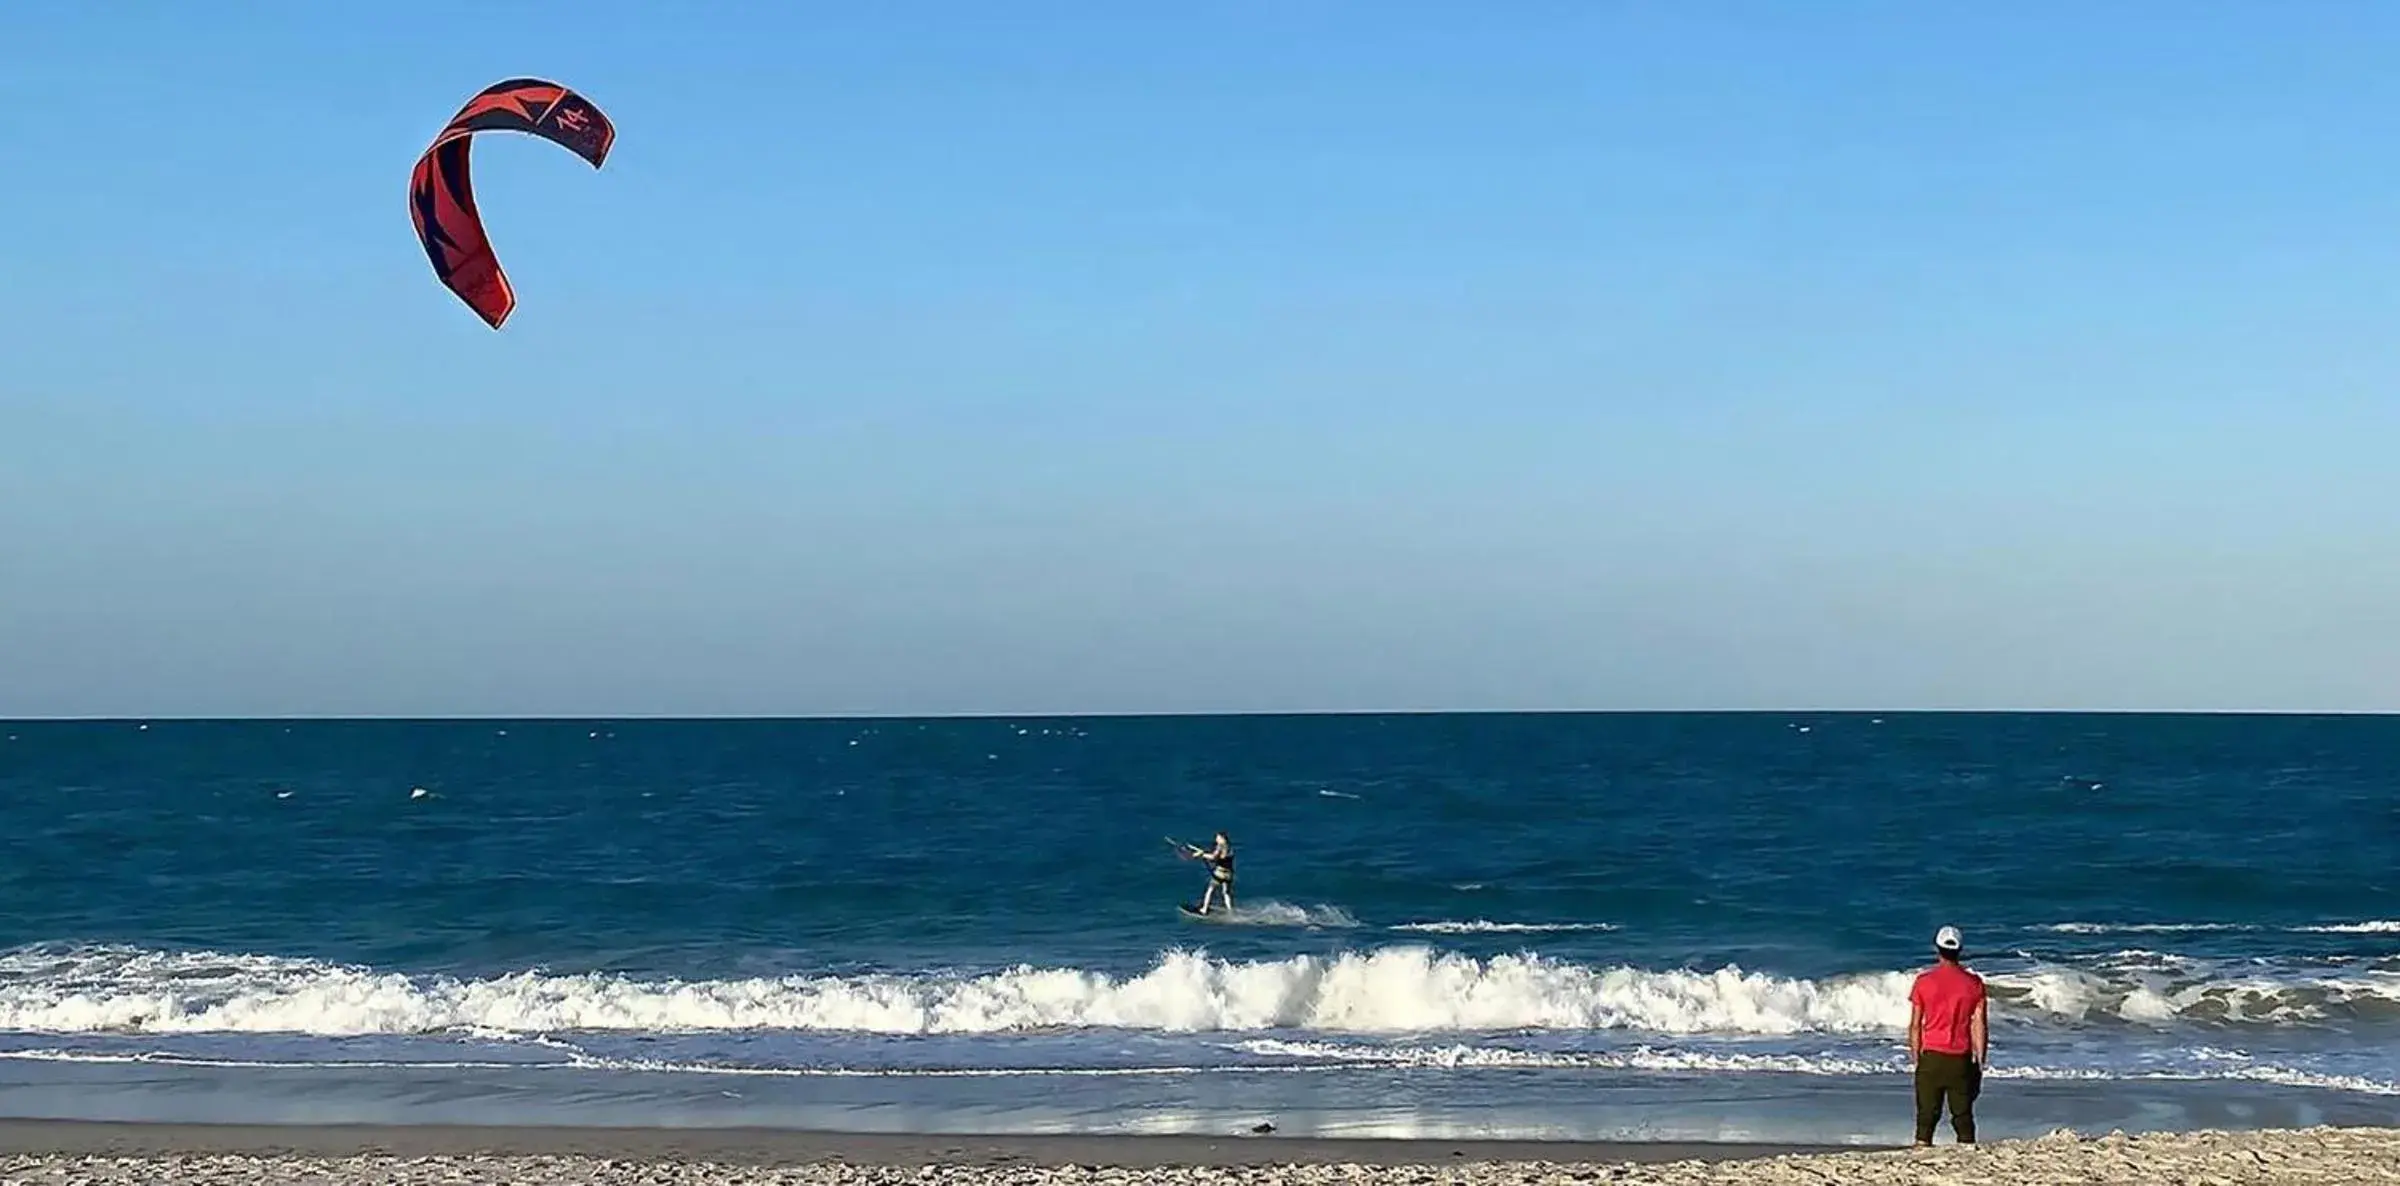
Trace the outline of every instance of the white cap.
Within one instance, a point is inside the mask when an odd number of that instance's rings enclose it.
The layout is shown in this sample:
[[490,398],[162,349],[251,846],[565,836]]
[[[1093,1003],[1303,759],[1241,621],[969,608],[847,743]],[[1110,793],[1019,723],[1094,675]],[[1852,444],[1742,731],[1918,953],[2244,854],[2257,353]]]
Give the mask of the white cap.
[[1938,930],[1934,942],[1937,949],[1947,951],[1959,951],[1962,946],[1962,937],[1956,927],[1945,925]]

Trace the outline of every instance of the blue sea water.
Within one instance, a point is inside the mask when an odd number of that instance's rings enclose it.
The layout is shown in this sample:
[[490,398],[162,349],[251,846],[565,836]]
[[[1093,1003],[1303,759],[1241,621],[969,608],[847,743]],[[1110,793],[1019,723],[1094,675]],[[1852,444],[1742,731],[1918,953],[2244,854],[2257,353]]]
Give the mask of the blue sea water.
[[[1759,713],[793,721],[21,722],[0,724],[0,1115],[154,1119],[783,1125],[915,1131],[1235,1131],[1265,1120],[1292,1134],[1874,1141],[1906,1139],[1906,988],[1939,924],[1960,925],[1995,994],[1989,1133],[2400,1119],[2400,718]],[[1167,844],[1228,831],[1239,856],[1238,913],[1227,923],[1182,918],[1205,876]]]

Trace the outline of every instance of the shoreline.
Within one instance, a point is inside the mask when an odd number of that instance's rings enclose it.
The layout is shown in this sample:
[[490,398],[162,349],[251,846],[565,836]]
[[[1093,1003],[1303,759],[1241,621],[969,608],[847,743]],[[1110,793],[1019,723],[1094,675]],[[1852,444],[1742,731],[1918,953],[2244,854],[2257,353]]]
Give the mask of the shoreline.
[[842,1132],[798,1129],[690,1127],[683,1128],[487,1125],[246,1124],[0,1119],[0,1157],[130,1158],[237,1157],[344,1159],[359,1157],[520,1159],[567,1158],[771,1167],[834,1163],[864,1166],[1236,1168],[1278,1165],[1617,1164],[1751,1160],[1781,1156],[1878,1150],[1876,1146],[1674,1141],[1467,1140],[1162,1134],[988,1134]]

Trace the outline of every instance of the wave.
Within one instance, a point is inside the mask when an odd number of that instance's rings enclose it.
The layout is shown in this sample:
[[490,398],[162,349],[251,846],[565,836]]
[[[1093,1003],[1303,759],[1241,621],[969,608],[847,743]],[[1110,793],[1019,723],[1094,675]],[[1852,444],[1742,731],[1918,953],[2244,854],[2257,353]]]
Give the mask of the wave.
[[832,976],[683,981],[523,972],[476,980],[425,978],[305,961],[106,949],[0,959],[0,1029],[24,1032],[297,1032],[334,1035],[482,1030],[499,1032],[757,1030],[841,1031],[896,1034],[983,1033],[1098,1027],[1187,1032],[1293,1028],[1340,1032],[1480,1031],[1526,1028],[1634,1028],[1670,1032],[1881,1032],[1905,1022],[1906,975],[1886,973],[1816,982],[1727,969],[1711,973],[1586,967],[1527,954],[1480,960],[1410,947],[1340,955],[1231,963],[1184,951],[1169,952],[1141,976],[1119,977],[1084,969],[1021,967],[997,973]]
[[2124,934],[2180,934],[2234,932],[2276,932],[2298,934],[2400,934],[2400,920],[2369,920],[2365,921],[2276,927],[2259,924],[2216,922],[2150,923],[2066,922],[2038,925],[2029,929],[2054,933],[2086,935]]
[[1519,923],[1476,919],[1463,921],[1443,920],[1396,924],[1391,927],[1392,931],[1442,934],[1602,932],[1618,930],[1617,924],[1602,922]]
[[[332,1036],[441,1033],[502,1037],[568,1032],[814,1031],[883,1034],[998,1034],[1101,1028],[1173,1032],[1302,1031],[1379,1034],[1591,1029],[1682,1035],[1897,1035],[1905,1028],[1911,973],[1892,970],[1807,980],[1725,967],[1712,971],[1593,967],[1527,953],[1478,958],[1409,945],[1345,954],[1237,962],[1172,950],[1139,975],[1025,966],[994,972],[761,977],[694,981],[524,971],[464,981],[265,956],[97,948],[12,952],[0,957],[0,1030],[24,1033],[297,1033]],[[2030,1024],[2301,1025],[2363,1018],[2400,1020],[2400,975],[2389,971],[2214,972],[2120,967],[2046,967],[1989,976],[1999,1018]]]
[[661,1059],[615,1058],[577,1054],[551,1063],[465,1060],[290,1059],[205,1057],[169,1051],[122,1053],[51,1049],[0,1051],[0,1060],[105,1065],[142,1065],[241,1070],[326,1069],[330,1070],[497,1071],[591,1070],[770,1078],[933,1078],[937,1079],[1041,1077],[1119,1078],[1237,1073],[1269,1074],[1331,1069],[1296,1065],[1239,1066],[1183,1065],[1095,1067],[880,1067],[731,1065]]

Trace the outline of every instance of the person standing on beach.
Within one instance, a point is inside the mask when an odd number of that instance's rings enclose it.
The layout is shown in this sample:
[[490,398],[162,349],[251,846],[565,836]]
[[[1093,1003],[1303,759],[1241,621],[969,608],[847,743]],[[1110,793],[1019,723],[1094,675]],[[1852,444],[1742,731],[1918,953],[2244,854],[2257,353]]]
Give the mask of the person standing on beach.
[[1946,1100],[1958,1143],[1975,1144],[1974,1106],[1988,1054],[1988,1001],[1983,979],[1963,965],[1963,941],[1957,928],[1943,925],[1935,937],[1936,964],[1917,976],[1912,988],[1908,1043],[1914,1068],[1915,1144],[1929,1146]]

